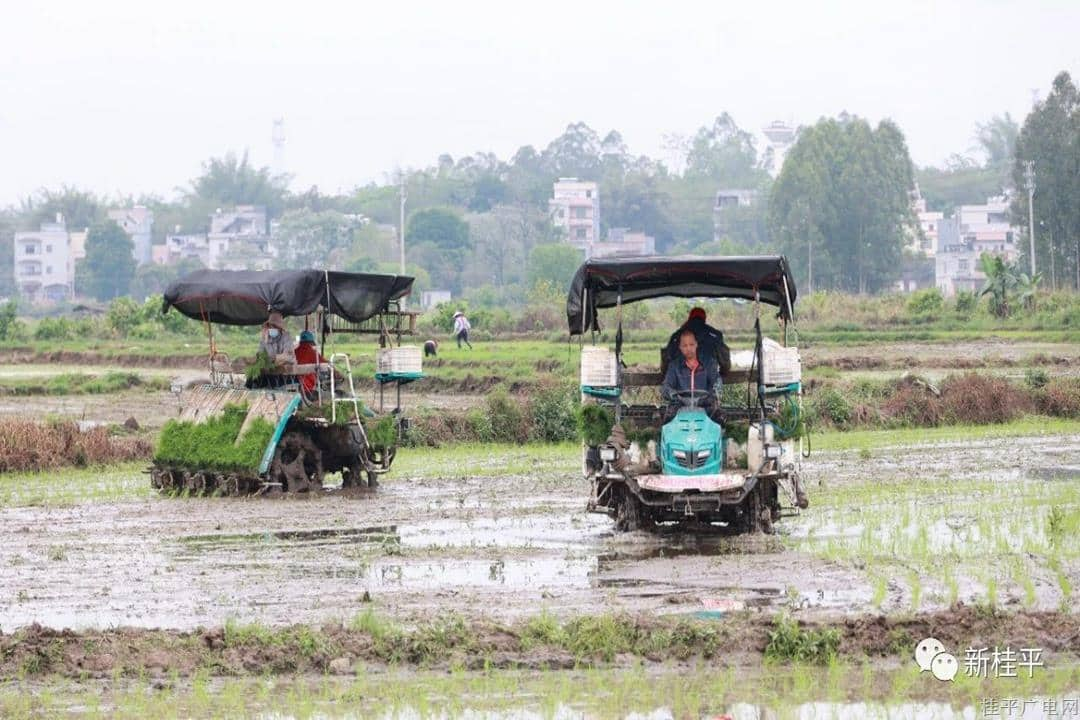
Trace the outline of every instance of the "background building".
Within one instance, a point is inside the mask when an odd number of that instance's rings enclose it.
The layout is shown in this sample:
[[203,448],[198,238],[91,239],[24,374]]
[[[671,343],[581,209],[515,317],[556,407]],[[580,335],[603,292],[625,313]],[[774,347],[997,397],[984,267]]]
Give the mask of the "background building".
[[1006,197],[989,198],[986,204],[957,206],[952,217],[940,221],[938,228],[938,245],[935,260],[935,283],[945,296],[951,296],[960,290],[979,292],[985,280],[985,275],[978,270],[979,258],[985,253],[1002,257],[1008,262],[1014,262],[1018,255],[1015,239],[1019,236],[1019,230],[1009,224],[1009,203]]
[[[14,237],[14,276],[21,298],[30,303],[65,300],[72,297],[74,274],[74,262],[71,251],[71,239],[62,216],[57,214],[55,222],[42,223],[38,231],[15,232]],[[85,244],[85,233],[81,233],[82,243]]]
[[548,202],[553,224],[564,229],[569,243],[584,250],[587,258],[591,255],[591,245],[599,241],[599,216],[598,185],[594,182],[579,181],[575,178],[561,178],[553,184],[553,198]]
[[107,214],[108,218],[116,222],[129,236],[133,243],[133,255],[138,265],[150,263],[152,259],[152,247],[153,211],[143,206],[135,206],[131,208],[110,209]]
[[270,267],[273,257],[268,229],[266,208],[262,206],[241,205],[227,210],[217,210],[210,218],[210,231],[207,236],[207,256],[204,263],[207,267],[219,269],[261,269]]
[[913,193],[913,206],[921,232],[921,237],[917,232],[909,238],[908,248],[911,252],[933,257],[936,253],[938,245],[939,228],[944,219],[944,214],[940,212],[928,211],[925,200],[921,195],[917,184]]

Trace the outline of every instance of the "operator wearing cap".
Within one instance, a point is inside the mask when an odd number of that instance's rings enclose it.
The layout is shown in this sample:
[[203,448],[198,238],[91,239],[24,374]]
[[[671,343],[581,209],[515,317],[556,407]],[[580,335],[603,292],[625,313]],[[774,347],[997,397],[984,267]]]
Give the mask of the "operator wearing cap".
[[[325,363],[326,361],[315,346],[315,334],[309,330],[303,330],[299,337],[299,342],[294,351],[296,364],[308,364]],[[317,373],[313,372],[299,376],[302,388],[306,394],[314,393],[317,383]]]

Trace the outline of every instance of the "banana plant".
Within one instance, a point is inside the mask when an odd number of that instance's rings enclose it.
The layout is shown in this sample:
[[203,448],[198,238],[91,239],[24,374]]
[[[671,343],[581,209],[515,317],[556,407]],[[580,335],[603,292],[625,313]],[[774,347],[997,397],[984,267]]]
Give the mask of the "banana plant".
[[1036,308],[1036,303],[1038,287],[1043,277],[1042,273],[1036,273],[1031,276],[1025,273],[1021,273],[1016,276],[1017,301],[1026,311],[1034,311]]
[[984,253],[980,256],[979,268],[987,277],[979,296],[989,296],[990,311],[998,317],[1003,318],[1008,317],[1010,313],[1009,299],[1017,284],[1017,276],[1014,268],[1001,257]]

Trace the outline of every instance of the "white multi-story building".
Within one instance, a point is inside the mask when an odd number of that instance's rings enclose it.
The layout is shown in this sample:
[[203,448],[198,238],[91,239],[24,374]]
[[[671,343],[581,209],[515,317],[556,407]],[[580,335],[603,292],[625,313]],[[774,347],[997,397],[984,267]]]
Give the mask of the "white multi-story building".
[[[61,215],[57,214],[55,222],[42,223],[38,231],[16,232],[14,236],[14,277],[21,297],[26,301],[32,303],[62,300],[72,298],[74,271],[74,262],[71,251],[71,238]],[[85,242],[85,232],[80,235]]]
[[153,211],[143,206],[135,206],[131,208],[110,209],[107,214],[108,218],[114,221],[129,235],[133,243],[133,255],[138,265],[150,263],[152,259],[152,232],[154,216]]
[[553,197],[548,203],[554,225],[561,227],[566,231],[568,243],[584,250],[587,258],[591,255],[591,246],[599,240],[600,215],[597,183],[577,180],[577,178],[560,178],[553,186]]
[[1009,200],[1004,197],[989,198],[986,204],[958,206],[951,218],[941,220],[938,229],[938,243],[935,261],[935,283],[945,296],[953,296],[958,290],[979,291],[986,277],[978,268],[980,258],[984,253],[1003,257],[1008,262],[1014,262],[1018,255],[1016,240],[1020,231],[1009,223]]
[[912,199],[912,204],[921,232],[921,236],[917,233],[912,233],[909,238],[907,248],[913,253],[933,257],[937,252],[939,229],[944,217],[942,212],[927,211],[926,202],[916,184]]

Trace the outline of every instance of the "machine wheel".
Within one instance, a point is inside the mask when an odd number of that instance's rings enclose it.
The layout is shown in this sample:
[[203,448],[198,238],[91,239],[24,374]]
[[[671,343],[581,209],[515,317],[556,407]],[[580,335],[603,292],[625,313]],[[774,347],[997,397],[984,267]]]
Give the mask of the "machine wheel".
[[281,483],[281,490],[288,492],[301,492],[321,489],[323,480],[322,454],[311,438],[301,432],[287,432],[278,444],[270,471],[270,477],[275,482]]
[[766,534],[774,533],[773,522],[773,514],[770,505],[764,498],[765,493],[764,482],[759,481],[743,503],[743,514],[740,520],[740,531],[746,533],[753,533],[762,532]]
[[615,526],[616,531],[625,532],[633,532],[642,528],[642,510],[641,503],[634,494],[627,489],[623,489],[619,496],[616,507]]
[[359,487],[362,485],[362,480],[364,472],[362,464],[358,459],[342,469],[342,488]]

